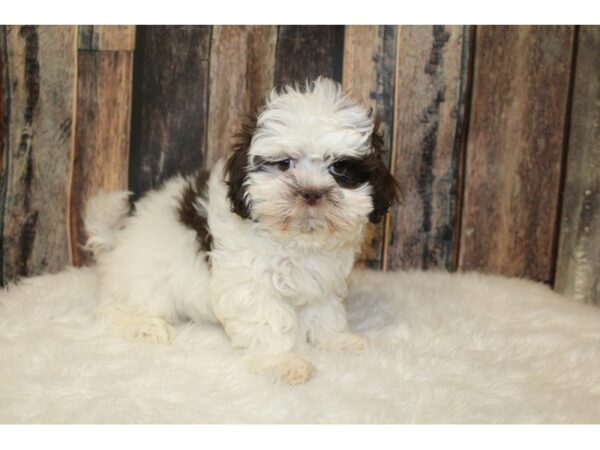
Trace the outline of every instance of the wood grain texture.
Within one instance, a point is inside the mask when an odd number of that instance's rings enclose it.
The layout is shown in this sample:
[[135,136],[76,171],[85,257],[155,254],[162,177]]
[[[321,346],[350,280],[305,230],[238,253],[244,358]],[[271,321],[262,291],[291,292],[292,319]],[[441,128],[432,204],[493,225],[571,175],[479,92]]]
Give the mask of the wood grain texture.
[[574,28],[569,26],[531,26],[508,27],[484,26],[477,29],[473,92],[465,170],[465,185],[459,266],[464,270],[478,270],[550,282],[552,275],[553,244],[555,236],[565,124],[568,100]]
[[15,26],[7,28],[7,61],[10,84],[8,90],[10,105],[8,133],[6,196],[4,212],[3,239],[3,268],[6,282],[19,276],[58,270],[70,261],[68,218],[68,201],[73,143],[73,118],[76,69],[77,27],[67,26]]
[[135,26],[129,25],[81,25],[79,28],[79,43],[78,45],[80,50],[107,51],[116,51],[120,50],[133,51],[135,47]]
[[329,77],[341,82],[342,76],[342,63],[344,48],[344,26],[294,26],[286,25],[279,27],[276,60],[275,83],[279,85],[296,82],[303,84],[307,80],[312,80],[319,76]]
[[562,203],[559,247],[556,268],[555,289],[578,302],[600,305],[600,56],[600,26],[582,26],[579,30],[573,97],[573,104],[570,123],[570,136],[566,164],[566,173]]
[[89,264],[91,257],[79,247],[86,239],[83,224],[83,215],[87,199],[93,194],[101,190],[126,190],[128,170],[132,76],[133,54],[127,51],[119,52],[108,51],[102,52],[80,51],[78,57],[78,86],[75,152],[70,204],[70,219],[73,259],[75,265]]
[[164,180],[177,173],[189,173],[202,166],[206,147],[206,138],[208,67],[211,27],[207,26],[137,26],[136,51],[134,63],[134,79],[131,148],[129,172],[129,186],[136,196],[151,188],[158,187]]
[[[360,100],[365,105],[373,108],[376,116],[380,118],[382,130],[384,134],[384,145],[387,152],[385,156],[387,165],[389,163],[392,145],[393,105],[394,83],[396,56],[396,42],[397,26],[345,26],[342,84],[351,96]],[[384,222],[376,225],[368,223],[361,255],[357,260],[357,266],[381,269],[382,261],[384,234]]]
[[403,193],[401,206],[392,211],[386,256],[387,269],[394,270],[414,268],[427,269],[431,268],[452,269],[454,254],[457,248],[458,222],[456,209],[458,196],[459,166],[462,139],[465,132],[464,116],[468,76],[470,40],[468,27],[458,26],[400,26],[398,33],[397,64],[395,86],[394,138],[393,171],[402,186]]
[[206,160],[206,165],[209,169],[217,160],[229,151],[232,134],[238,130],[241,115],[250,113],[269,92],[273,88],[277,34],[277,26],[214,26],[212,35],[210,69],[210,93],[208,123],[208,138]]
[[0,25],[0,285],[4,285],[3,278],[3,241],[2,237],[3,223],[2,217],[4,212],[6,179],[7,174],[6,171],[7,167],[5,163],[6,157],[6,153],[8,150],[8,134],[5,126],[8,120],[7,114],[8,110],[8,81],[7,76],[8,74],[6,61],[7,57],[7,46],[6,25]]
[[[5,90],[7,86],[5,63],[7,49],[6,46],[6,25],[0,25],[0,186],[4,187],[4,151],[6,147],[5,136],[5,123],[6,119],[5,114],[8,109],[6,108],[7,96]],[[1,215],[3,200],[3,192],[0,195],[0,217]],[[0,229],[1,227],[1,220],[0,222]],[[0,260],[1,258],[1,251],[0,253]]]

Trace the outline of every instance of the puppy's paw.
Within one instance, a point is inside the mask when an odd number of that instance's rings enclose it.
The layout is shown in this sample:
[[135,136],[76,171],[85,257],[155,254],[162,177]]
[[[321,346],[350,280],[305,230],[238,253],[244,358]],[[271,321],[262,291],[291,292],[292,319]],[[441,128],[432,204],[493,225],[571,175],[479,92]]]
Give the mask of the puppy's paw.
[[329,333],[320,337],[316,342],[316,346],[323,349],[341,351],[353,353],[359,353],[365,351],[367,347],[366,339],[361,335],[348,332],[344,332],[340,333]]
[[252,372],[272,376],[281,381],[288,384],[301,384],[307,381],[315,373],[315,368],[310,361],[295,353],[284,353],[286,354],[254,357],[247,360],[249,368]]
[[131,334],[135,339],[158,344],[170,344],[173,340],[175,336],[175,330],[171,325],[162,319],[154,317],[150,317],[146,318],[141,318],[132,325],[129,330]]
[[121,335],[137,340],[161,344],[169,344],[175,339],[175,330],[171,325],[161,318],[154,316],[142,315],[114,306],[104,306],[97,309],[97,313],[99,318],[107,319]]

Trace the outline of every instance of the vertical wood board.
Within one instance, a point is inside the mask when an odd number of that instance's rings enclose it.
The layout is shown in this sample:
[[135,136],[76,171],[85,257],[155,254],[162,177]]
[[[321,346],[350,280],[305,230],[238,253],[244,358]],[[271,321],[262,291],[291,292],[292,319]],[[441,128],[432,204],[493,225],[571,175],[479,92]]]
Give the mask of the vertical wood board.
[[206,146],[208,67],[211,27],[207,26],[137,26],[136,53],[134,63],[134,82],[132,116],[131,154],[129,169],[129,187],[138,196],[149,189],[158,187],[166,179],[177,173],[189,174],[203,165]]
[[401,26],[398,33],[397,65],[395,86],[394,139],[393,170],[402,187],[403,193],[400,207],[392,211],[386,259],[388,269],[395,270],[414,268],[425,269],[435,268],[451,270],[456,250],[458,219],[456,210],[458,195],[458,180],[463,138],[465,131],[465,109],[469,63],[470,38],[468,26]]
[[581,26],[578,35],[578,52],[576,62],[572,111],[570,121],[570,137],[566,162],[566,175],[562,201],[560,235],[555,283],[556,290],[579,302],[600,305],[600,26]]
[[277,26],[214,26],[211,40],[210,81],[209,97],[206,165],[209,169],[221,157],[225,156],[230,148],[232,135],[239,129],[242,115],[252,113],[254,108],[263,100],[273,87],[274,79]]
[[98,191],[127,190],[130,124],[131,90],[133,55],[128,51],[104,51],[98,52],[80,51],[78,61],[78,88],[76,138],[73,179],[71,188],[70,221],[73,256],[73,264],[79,265],[91,262],[90,256],[81,249],[80,245],[84,244],[86,238],[83,225],[83,216],[87,199]]
[[553,242],[555,238],[561,167],[571,68],[574,28],[570,26],[522,26],[516,27],[484,26],[477,29],[473,93],[466,158],[465,185],[459,266],[464,270],[478,270],[550,282],[552,275]]
[[8,26],[7,31],[7,59],[9,83],[10,115],[8,123],[8,147],[6,164],[8,168],[3,224],[3,268],[6,281],[20,276],[58,270],[70,261],[68,218],[68,202],[73,146],[74,100],[77,57],[76,51],[77,45],[76,26]]
[[320,76],[326,77],[341,81],[342,77],[342,63],[344,48],[344,26],[296,26],[286,25],[279,27],[277,49],[275,79],[276,84],[280,85],[298,82],[302,87],[306,81],[311,81]]

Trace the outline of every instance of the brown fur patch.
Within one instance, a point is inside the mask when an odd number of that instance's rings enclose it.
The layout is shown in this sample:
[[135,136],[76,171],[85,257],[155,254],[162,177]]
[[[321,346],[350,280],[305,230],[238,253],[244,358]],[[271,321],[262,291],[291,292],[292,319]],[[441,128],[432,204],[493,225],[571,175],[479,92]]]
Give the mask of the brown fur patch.
[[333,176],[339,186],[351,189],[356,188],[368,182],[373,188],[372,198],[374,209],[369,216],[369,220],[373,223],[379,223],[390,207],[398,203],[400,196],[400,187],[397,181],[384,164],[382,157],[385,151],[383,147],[383,133],[379,131],[380,127],[377,120],[371,138],[371,146],[374,151],[364,158],[343,158],[335,162],[337,171]]
[[[206,186],[210,175],[209,171],[204,170],[198,172],[192,180],[188,181],[178,207],[179,220],[182,224],[196,232],[196,238],[199,245],[199,250],[206,252],[211,252],[213,241],[208,225],[206,216],[199,213],[196,203],[198,198],[205,195]],[[208,254],[206,257],[208,262]]]
[[257,119],[262,105],[255,109],[255,113],[246,115],[243,119],[239,130],[233,137],[232,154],[227,161],[225,167],[225,173],[227,177],[228,193],[228,197],[231,203],[232,211],[241,217],[246,219],[250,217],[250,210],[245,200],[246,188],[244,185],[248,172],[248,155],[252,137],[257,127]]
[[376,120],[373,132],[371,136],[371,144],[374,152],[366,158],[364,162],[369,172],[369,180],[373,188],[373,201],[374,209],[369,215],[370,222],[375,223],[380,222],[387,212],[389,208],[399,203],[401,194],[401,188],[398,182],[385,165],[382,158],[384,151],[383,147],[384,145],[383,134],[379,120]]

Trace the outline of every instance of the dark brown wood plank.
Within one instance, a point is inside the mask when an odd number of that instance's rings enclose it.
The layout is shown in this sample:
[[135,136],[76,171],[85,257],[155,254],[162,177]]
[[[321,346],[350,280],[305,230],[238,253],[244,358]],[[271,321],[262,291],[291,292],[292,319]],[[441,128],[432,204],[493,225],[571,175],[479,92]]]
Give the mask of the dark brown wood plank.
[[[372,107],[377,115],[382,121],[381,125],[384,133],[384,143],[387,150],[386,161],[389,164],[392,137],[394,80],[396,59],[396,26],[358,26],[345,26],[343,66],[343,73],[342,84],[354,98],[360,99],[364,105]],[[384,233],[384,222],[376,225],[368,223],[361,255],[357,260],[357,266],[379,269],[382,267],[382,260]]]
[[550,282],[552,275],[553,244],[555,236],[566,113],[567,109],[574,30],[571,26],[485,26],[477,28],[473,94],[466,158],[464,197],[459,268],[466,270],[478,270]]
[[342,63],[344,48],[344,26],[322,26],[306,25],[294,26],[286,25],[279,27],[276,62],[275,81],[278,85],[296,82],[303,84],[306,80],[310,81],[319,76],[329,77],[341,82],[342,76]]
[[81,25],[79,28],[79,50],[102,51],[117,51],[122,50],[133,51],[135,47],[135,26],[127,25]]
[[128,51],[78,51],[78,87],[74,166],[71,190],[70,207],[70,221],[73,257],[73,264],[79,265],[91,262],[90,256],[79,245],[84,243],[86,238],[83,225],[83,214],[88,197],[100,190],[126,190],[128,169],[133,53]]
[[4,211],[3,242],[3,264],[5,281],[24,275],[57,270],[70,262],[68,219],[68,202],[73,145],[73,119],[76,70],[77,26],[9,26],[7,30],[7,67],[10,84],[7,90],[10,103],[8,134],[6,195]]
[[211,27],[207,26],[137,26],[136,49],[134,63],[134,79],[131,148],[129,171],[129,187],[137,195],[158,186],[167,178],[177,173],[188,173],[202,166],[205,154],[206,138],[208,67]]
[[559,247],[556,268],[555,289],[578,302],[600,305],[600,26],[583,26],[579,28],[573,96],[573,104],[570,121],[570,134],[566,164],[566,173],[562,203]]
[[431,268],[452,269],[457,245],[458,226],[457,209],[459,177],[459,165],[465,126],[464,114],[469,64],[470,37],[468,27],[458,26],[400,26],[398,33],[398,40],[395,91],[393,171],[403,188],[402,205],[392,211],[385,260],[388,269],[395,270],[414,268],[427,269]]
[[210,70],[210,86],[208,124],[208,138],[206,160],[206,166],[210,168],[217,160],[229,151],[231,137],[240,125],[240,116],[251,112],[273,87],[277,33],[277,26],[214,26],[212,36]]

